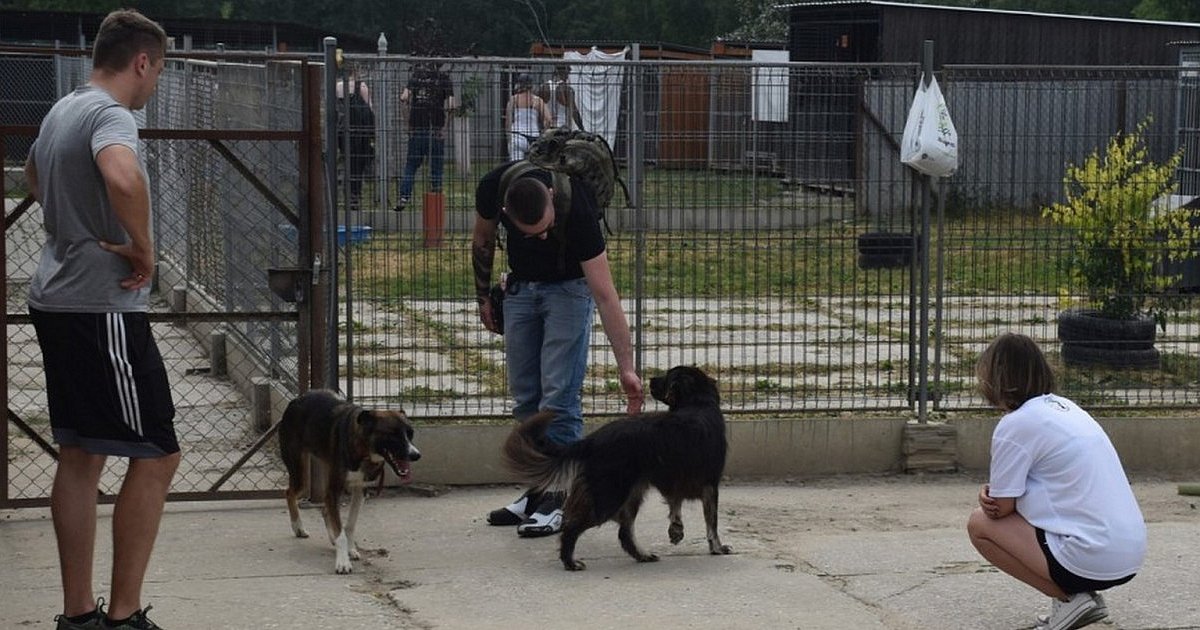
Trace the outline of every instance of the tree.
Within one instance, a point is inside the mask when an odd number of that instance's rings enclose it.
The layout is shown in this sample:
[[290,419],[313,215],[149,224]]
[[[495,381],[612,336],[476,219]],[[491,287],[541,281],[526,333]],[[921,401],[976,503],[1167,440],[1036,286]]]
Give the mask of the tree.
[[1200,5],[1194,0],[1141,0],[1133,10],[1133,15],[1141,19],[1188,22],[1200,22]]
[[[783,40],[787,37],[786,9],[776,8],[780,0],[336,0],[0,0],[0,7],[103,13],[124,6],[132,6],[152,17],[190,17],[296,23],[373,38],[383,31],[393,52],[525,56],[531,42],[598,41],[685,45],[707,49],[717,37],[748,40]],[[1200,0],[914,0],[923,3],[998,9],[1178,21],[1200,21]],[[428,51],[426,25],[436,25],[438,44]]]
[[737,11],[737,27],[726,35],[726,39],[758,41],[782,41],[787,39],[788,33],[787,14],[785,9],[775,8],[778,4],[777,0],[736,0],[735,4]]

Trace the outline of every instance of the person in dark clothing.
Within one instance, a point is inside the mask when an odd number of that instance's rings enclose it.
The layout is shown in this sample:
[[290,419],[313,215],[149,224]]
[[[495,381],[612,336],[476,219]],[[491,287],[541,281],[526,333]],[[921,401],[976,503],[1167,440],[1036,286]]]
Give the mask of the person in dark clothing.
[[[476,188],[476,219],[473,236],[472,255],[477,300],[483,325],[491,332],[503,332],[514,418],[521,422],[541,411],[554,411],[558,416],[548,428],[544,438],[562,445],[576,441],[583,436],[582,391],[594,313],[597,309],[616,360],[621,387],[627,398],[627,413],[641,412],[644,391],[635,367],[629,326],[613,281],[594,194],[586,182],[573,177],[569,211],[561,212],[554,207],[551,173],[535,169],[509,183],[502,199],[501,179],[513,162],[508,162],[486,174]],[[528,492],[509,505],[487,515],[491,525],[516,525],[519,536],[531,537],[550,535],[561,530],[563,496],[558,491],[537,495]],[[495,321],[489,296],[497,230],[499,224],[504,224],[510,270],[507,278],[502,331]]]
[[400,184],[399,201],[394,210],[403,210],[410,201],[416,173],[425,159],[429,159],[431,192],[440,192],[442,185],[447,112],[454,107],[453,89],[449,76],[434,64],[421,64],[409,80],[400,97],[402,105],[408,106],[409,139],[403,177]]
[[346,113],[343,117],[338,140],[339,152],[345,152],[348,139],[347,181],[350,207],[357,210],[360,202],[361,191],[374,155],[373,143],[375,132],[373,107],[369,87],[359,76],[355,64],[345,63],[345,73],[335,86],[336,96],[339,101],[346,99],[344,105]]

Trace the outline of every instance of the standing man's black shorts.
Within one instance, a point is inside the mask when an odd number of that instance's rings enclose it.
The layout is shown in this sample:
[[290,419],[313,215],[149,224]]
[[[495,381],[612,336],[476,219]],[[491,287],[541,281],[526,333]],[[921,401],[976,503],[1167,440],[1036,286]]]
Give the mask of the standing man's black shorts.
[[143,312],[111,313],[84,313],[50,312],[29,308],[43,356],[49,411],[54,440],[61,446],[77,446],[90,453],[135,458],[155,458],[180,451],[173,425],[175,410],[163,361],[151,334],[148,315]]

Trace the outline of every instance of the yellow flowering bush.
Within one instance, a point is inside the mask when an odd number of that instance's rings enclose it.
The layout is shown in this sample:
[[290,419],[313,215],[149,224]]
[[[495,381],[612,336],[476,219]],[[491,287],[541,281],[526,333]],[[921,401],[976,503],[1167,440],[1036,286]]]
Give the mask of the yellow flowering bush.
[[1086,289],[1086,306],[1097,310],[1101,316],[1117,319],[1131,319],[1143,316],[1152,317],[1164,327],[1167,313],[1182,305],[1178,298],[1167,291],[1179,278],[1162,272],[1164,261],[1181,262],[1194,256],[1196,244],[1200,241],[1200,229],[1192,224],[1186,212],[1156,207],[1155,200],[1174,191],[1174,178],[1181,154],[1177,152],[1164,163],[1150,161],[1144,136],[1148,121],[1138,126],[1136,132],[1112,137],[1103,152],[1095,151],[1080,165],[1069,165],[1064,176],[1065,203],[1056,203],[1043,209],[1043,216],[1073,232],[1077,243],[1067,257],[1073,283]]

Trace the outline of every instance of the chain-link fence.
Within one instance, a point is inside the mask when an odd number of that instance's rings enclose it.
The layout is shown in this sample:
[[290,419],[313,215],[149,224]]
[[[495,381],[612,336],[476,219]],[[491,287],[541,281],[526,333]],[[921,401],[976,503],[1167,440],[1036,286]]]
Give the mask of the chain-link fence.
[[[284,482],[274,443],[265,432],[272,418],[271,402],[297,392],[309,377],[306,333],[301,326],[301,313],[268,288],[268,268],[295,270],[304,259],[301,227],[309,215],[308,148],[318,118],[305,119],[305,110],[320,110],[316,98],[305,108],[303,85],[320,81],[303,57],[261,57],[254,59],[169,58],[154,99],[136,117],[143,128],[141,149],[151,183],[153,227],[158,263],[151,317],[154,334],[167,366],[177,413],[175,424],[184,456],[171,490],[174,499],[275,495]],[[35,504],[48,495],[54,469],[40,355],[25,306],[29,279],[35,269],[43,241],[41,208],[24,200],[23,178],[13,176],[5,180],[8,389],[6,502],[11,505]],[[0,113],[7,175],[18,173],[41,118],[55,100],[87,80],[90,65],[86,55],[66,53],[46,55],[0,54],[0,75],[15,85],[59,86]],[[115,495],[124,463],[113,459],[103,477],[102,492]]]
[[[1197,92],[1194,68],[1106,68],[946,67],[939,74],[960,138],[962,167],[925,198],[921,180],[898,162],[899,142],[918,73],[914,65],[640,61],[627,59],[434,59],[384,55],[346,55],[340,72],[322,76],[317,60],[301,57],[209,55],[172,58],[144,121],[160,256],[156,333],[182,375],[174,381],[182,433],[194,439],[177,491],[198,492],[264,435],[247,402],[252,379],[275,379],[286,392],[327,382],[367,405],[400,403],[417,419],[503,417],[509,411],[502,343],[477,321],[469,252],[476,183],[540,126],[507,106],[520,85],[553,102],[556,68],[565,64],[584,128],[610,140],[631,196],[608,208],[609,258],[634,331],[638,363],[646,376],[683,362],[700,365],[718,378],[728,412],[757,414],[903,412],[914,408],[923,378],[935,410],[983,409],[972,388],[974,358],[990,339],[1008,329],[1035,336],[1060,370],[1063,392],[1099,408],[1160,409],[1195,405],[1198,268],[1183,262],[1171,292],[1182,305],[1154,342],[1163,357],[1154,369],[1124,370],[1063,364],[1057,333],[1058,315],[1085,292],[1067,268],[1074,235],[1042,216],[1044,207],[1063,198],[1063,174],[1118,134],[1142,127],[1154,161],[1182,151],[1180,195],[1195,195]],[[40,118],[57,95],[87,74],[84,57],[27,52],[0,55],[0,76],[7,86],[0,118],[6,170],[9,409],[46,436],[36,345],[23,315],[23,287],[40,240],[36,206],[21,208],[19,166]],[[623,408],[608,342],[597,325],[583,403],[588,414],[617,413]],[[297,312],[267,289],[266,269],[285,267],[310,280],[314,261],[318,276],[331,268],[336,301],[309,295]],[[443,119],[414,115],[422,71],[444,72],[453,93]],[[249,458],[227,487],[256,490],[280,486],[271,446]],[[354,142],[349,99],[360,87],[338,81],[352,66],[373,111],[369,142]],[[331,203],[328,253],[320,248],[321,219],[308,212],[316,196]],[[49,460],[37,454],[38,463],[20,470],[35,488],[48,478]],[[25,431],[10,434],[10,456],[40,451]],[[215,343],[229,344],[237,365],[214,366]],[[341,148],[320,159],[322,121],[339,133],[325,138]]]
[[[1063,371],[1065,392],[1102,406],[1160,408],[1192,405],[1197,369],[1190,263],[1172,270],[1184,308],[1158,336],[1160,369],[1136,372],[1063,366],[1058,357],[1057,316],[1084,292],[1066,268],[1072,235],[1042,216],[1042,208],[1063,198],[1064,170],[1142,122],[1153,159],[1166,160],[1177,148],[1194,155],[1195,88],[1180,68],[947,67],[939,73],[961,141],[963,167],[932,196],[928,277],[921,279],[921,181],[899,163],[899,143],[918,72],[914,65],[570,60],[568,79],[585,114],[584,128],[608,136],[633,194],[634,209],[610,208],[609,257],[635,331],[638,360],[646,374],[682,363],[698,363],[717,377],[731,412],[778,413],[910,409],[923,373],[935,409],[983,408],[973,389],[973,358],[1000,331],[1020,331],[1036,337]],[[350,58],[370,92],[378,116],[371,200],[356,211],[338,210],[342,225],[369,226],[338,275],[353,304],[343,304],[340,384],[361,399],[402,402],[417,416],[494,416],[507,412],[502,340],[482,330],[472,300],[469,255],[475,184],[485,172],[511,157],[506,105],[523,76],[544,98],[562,59],[423,59],[369,55]],[[434,64],[450,78],[457,107],[447,119],[439,191],[408,118],[401,94],[421,65]],[[617,413],[621,408],[612,357],[597,325],[584,404],[591,413]],[[417,174],[405,209],[393,212],[409,170]],[[920,327],[926,322],[930,341],[922,363]]]

